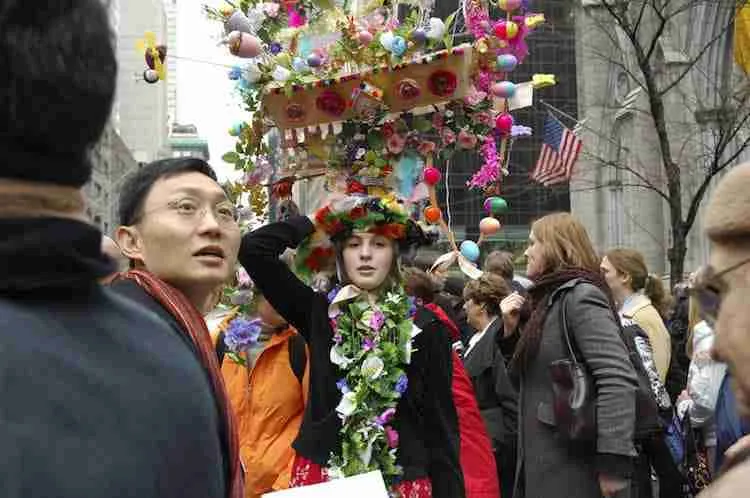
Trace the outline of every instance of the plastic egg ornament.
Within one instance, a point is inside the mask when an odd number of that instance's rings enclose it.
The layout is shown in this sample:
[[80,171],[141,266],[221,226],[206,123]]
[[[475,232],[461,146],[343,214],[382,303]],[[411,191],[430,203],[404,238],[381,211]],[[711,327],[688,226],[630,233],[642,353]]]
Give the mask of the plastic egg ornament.
[[440,209],[434,206],[428,206],[424,211],[424,219],[430,223],[436,223],[440,220],[442,215]]
[[522,0],[498,0],[497,4],[500,9],[506,12],[511,12],[517,10],[522,4]]
[[321,56],[315,53],[311,53],[307,58],[306,61],[307,65],[312,68],[316,68],[320,66],[322,62]]
[[229,130],[229,135],[233,137],[236,137],[240,135],[244,127],[244,123],[235,123]]
[[437,168],[429,167],[424,170],[423,174],[424,182],[429,186],[433,186],[440,182],[441,178],[441,173]]
[[406,40],[400,36],[394,36],[391,42],[391,51],[395,56],[400,57],[406,52],[407,46]]
[[510,135],[511,131],[514,124],[514,120],[511,114],[507,113],[503,113],[498,115],[496,119],[496,128],[501,134],[506,135]]
[[286,81],[291,77],[291,72],[286,68],[282,66],[277,66],[272,73],[272,78],[277,81],[282,82]]
[[500,21],[495,24],[493,29],[496,37],[502,40],[511,40],[515,38],[518,34],[519,29],[517,24],[512,21]]
[[479,226],[480,233],[486,236],[492,235],[498,232],[501,227],[500,223],[497,219],[490,217],[486,217],[481,220]]
[[502,72],[510,72],[514,70],[518,64],[518,60],[516,56],[512,54],[504,54],[497,57],[497,69]]
[[295,71],[300,73],[305,72],[309,70],[309,67],[307,63],[299,57],[295,57],[292,62],[292,67]]
[[362,45],[366,46],[370,44],[373,40],[374,39],[373,34],[366,30],[362,30],[358,32],[357,36],[358,42]]
[[502,214],[506,212],[508,207],[507,202],[504,198],[495,196],[486,199],[483,206],[485,211],[489,214],[494,215],[498,215]]
[[434,17],[429,20],[429,29],[427,32],[427,38],[434,40],[438,40],[442,39],[445,34],[446,29],[443,21],[439,18]]
[[466,240],[461,243],[460,248],[460,253],[467,259],[472,262],[476,262],[479,258],[480,254],[480,250],[478,245],[474,241]]
[[254,58],[261,54],[262,50],[262,45],[260,39],[251,35],[237,31],[234,31],[229,34],[228,39],[230,53],[233,55],[244,58]]
[[379,41],[382,47],[389,51],[393,50],[392,49],[392,45],[394,37],[393,33],[389,31],[380,34]]
[[411,34],[410,36],[411,40],[418,44],[420,44],[424,43],[427,38],[427,34],[425,30],[421,28],[416,28]]
[[502,81],[492,84],[491,91],[494,96],[507,99],[513,98],[516,92],[516,86],[513,82],[507,81]]
[[147,83],[152,84],[156,83],[158,82],[160,78],[158,72],[152,69],[146,69],[143,74],[143,78]]

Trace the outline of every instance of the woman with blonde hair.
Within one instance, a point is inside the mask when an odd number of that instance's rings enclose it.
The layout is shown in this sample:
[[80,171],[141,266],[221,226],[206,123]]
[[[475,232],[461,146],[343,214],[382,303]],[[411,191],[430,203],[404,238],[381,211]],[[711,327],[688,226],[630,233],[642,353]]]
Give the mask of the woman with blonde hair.
[[[517,376],[520,386],[518,456],[523,463],[521,474],[516,478],[517,496],[544,498],[556,496],[575,496],[579,498],[595,498],[619,496],[628,488],[636,452],[634,447],[636,374],[621,336],[615,310],[606,285],[598,270],[599,262],[586,230],[578,220],[567,212],[544,216],[533,224],[529,238],[530,244],[526,251],[527,273],[535,284],[530,290],[533,312],[528,322],[524,325],[511,362],[511,372]],[[574,441],[563,419],[556,417],[555,400],[550,367],[560,360],[571,360],[571,355],[564,339],[566,332],[577,359],[584,364],[593,384],[593,408],[595,412],[595,424],[590,425],[590,438],[585,442]],[[503,316],[517,314],[522,304],[515,293],[501,302]],[[525,492],[519,492],[520,477],[525,483]],[[509,325],[503,333],[513,333]]]
[[607,252],[601,263],[601,270],[607,283],[611,290],[622,317],[633,321],[643,329],[648,336],[660,381],[665,383],[671,359],[671,338],[663,320],[668,304],[667,294],[659,277],[649,274],[643,255],[634,249],[617,248]]

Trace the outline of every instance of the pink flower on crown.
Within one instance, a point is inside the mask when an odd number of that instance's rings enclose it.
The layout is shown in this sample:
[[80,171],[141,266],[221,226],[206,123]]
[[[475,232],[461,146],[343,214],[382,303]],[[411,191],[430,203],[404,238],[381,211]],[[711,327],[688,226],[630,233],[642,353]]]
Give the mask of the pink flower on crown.
[[444,128],[441,133],[441,138],[444,146],[450,145],[455,142],[456,138],[455,134],[452,130],[448,128]]
[[435,143],[431,141],[422,141],[417,148],[418,153],[423,156],[426,157],[434,153],[437,147]]
[[389,137],[386,144],[387,148],[390,153],[395,155],[400,154],[403,150],[406,144],[406,139],[397,133],[395,133]]
[[470,106],[475,106],[484,101],[487,97],[487,93],[479,90],[474,86],[472,86],[465,98],[465,102]]
[[463,129],[459,132],[457,140],[459,147],[466,149],[472,149],[476,147],[478,141],[477,136],[470,132],[465,129]]
[[484,111],[476,113],[472,116],[473,121],[477,123],[494,128],[495,124],[495,120],[490,112]]
[[444,127],[445,122],[444,121],[444,117],[442,113],[437,112],[433,114],[432,119],[432,124],[435,129],[440,130]]

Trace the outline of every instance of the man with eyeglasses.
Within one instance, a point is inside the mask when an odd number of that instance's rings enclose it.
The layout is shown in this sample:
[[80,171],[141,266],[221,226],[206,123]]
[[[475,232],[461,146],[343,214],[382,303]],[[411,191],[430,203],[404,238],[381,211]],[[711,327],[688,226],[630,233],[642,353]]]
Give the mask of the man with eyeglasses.
[[[711,243],[710,264],[693,285],[691,291],[698,302],[702,317],[715,329],[714,355],[718,360],[727,363],[733,379],[738,412],[743,417],[750,417],[750,308],[747,301],[750,296],[750,162],[734,168],[721,180],[707,205],[704,226]],[[705,498],[746,496],[750,487],[750,460],[740,458],[742,453],[749,457],[748,451],[740,451],[745,446],[741,445],[726,453],[735,466],[700,496]]]
[[220,463],[231,486],[228,496],[240,496],[242,492],[241,480],[242,476],[236,424],[230,408],[214,347],[202,316],[212,307],[215,289],[228,280],[234,270],[240,243],[240,233],[235,207],[217,181],[215,173],[205,161],[195,158],[172,158],[153,162],[136,171],[125,183],[120,194],[119,205],[120,224],[115,233],[118,246],[130,262],[130,270],[115,277],[111,288],[161,317],[193,352],[201,363],[213,388],[215,401],[221,416],[215,429],[221,441]]

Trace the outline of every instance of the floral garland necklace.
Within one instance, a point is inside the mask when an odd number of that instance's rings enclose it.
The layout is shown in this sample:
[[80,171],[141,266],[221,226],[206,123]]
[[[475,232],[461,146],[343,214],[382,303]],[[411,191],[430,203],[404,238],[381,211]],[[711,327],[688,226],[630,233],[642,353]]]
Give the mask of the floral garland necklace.
[[[406,295],[402,286],[398,285],[386,291],[376,300],[374,296],[353,287],[332,290],[329,294],[331,324],[335,333],[330,355],[331,360],[345,375],[336,383],[343,396],[336,410],[342,421],[340,432],[342,443],[340,451],[332,453],[328,462],[328,472],[331,478],[339,478],[379,470],[390,487],[400,479],[404,470],[395,463],[400,436],[391,425],[396,413],[396,406],[409,385],[404,367],[411,362],[412,338],[420,331],[411,321],[416,311],[413,300]],[[351,298],[340,298],[348,291]]]

